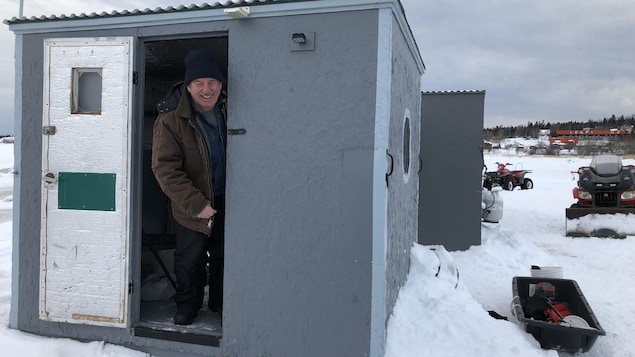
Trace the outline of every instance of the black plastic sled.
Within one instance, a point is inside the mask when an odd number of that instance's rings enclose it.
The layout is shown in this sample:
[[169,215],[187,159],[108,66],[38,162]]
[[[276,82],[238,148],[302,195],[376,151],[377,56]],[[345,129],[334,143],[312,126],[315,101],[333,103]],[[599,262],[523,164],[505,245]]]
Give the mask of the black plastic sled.
[[513,298],[511,310],[518,323],[539,342],[543,349],[553,349],[570,353],[585,352],[589,351],[599,336],[605,336],[605,332],[601,326],[578,285],[576,281],[567,279],[536,277],[514,277],[512,282]]

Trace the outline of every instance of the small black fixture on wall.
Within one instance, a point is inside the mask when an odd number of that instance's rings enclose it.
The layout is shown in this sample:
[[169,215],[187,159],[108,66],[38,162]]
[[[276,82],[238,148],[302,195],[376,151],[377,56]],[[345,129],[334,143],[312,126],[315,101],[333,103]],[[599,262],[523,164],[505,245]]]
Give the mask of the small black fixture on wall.
[[291,34],[291,41],[289,42],[291,51],[310,51],[314,50],[315,42],[315,31],[296,31]]
[[293,33],[292,35],[292,39],[294,43],[301,44],[306,44],[307,41],[306,36],[304,33]]

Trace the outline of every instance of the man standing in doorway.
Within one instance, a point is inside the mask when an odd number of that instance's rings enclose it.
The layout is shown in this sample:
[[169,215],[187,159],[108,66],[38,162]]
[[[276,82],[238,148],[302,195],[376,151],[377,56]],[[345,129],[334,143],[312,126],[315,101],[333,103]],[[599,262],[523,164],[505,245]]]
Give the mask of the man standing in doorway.
[[190,51],[185,58],[185,89],[175,109],[161,114],[156,119],[153,130],[152,169],[161,188],[171,201],[172,214],[176,222],[176,244],[174,256],[174,269],[178,288],[175,297],[177,310],[173,322],[178,325],[188,325],[192,323],[204,301],[204,290],[207,280],[206,266],[209,262],[209,293],[208,308],[222,316],[224,249],[224,237],[226,121],[222,92],[225,79],[209,51],[203,49]]

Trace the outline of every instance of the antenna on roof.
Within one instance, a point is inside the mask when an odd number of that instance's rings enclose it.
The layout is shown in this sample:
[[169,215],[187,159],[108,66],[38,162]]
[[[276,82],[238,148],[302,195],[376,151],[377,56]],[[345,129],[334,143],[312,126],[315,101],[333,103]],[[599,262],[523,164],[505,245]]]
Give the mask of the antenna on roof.
[[22,18],[23,16],[23,10],[24,4],[24,0],[20,0],[19,13],[19,18]]

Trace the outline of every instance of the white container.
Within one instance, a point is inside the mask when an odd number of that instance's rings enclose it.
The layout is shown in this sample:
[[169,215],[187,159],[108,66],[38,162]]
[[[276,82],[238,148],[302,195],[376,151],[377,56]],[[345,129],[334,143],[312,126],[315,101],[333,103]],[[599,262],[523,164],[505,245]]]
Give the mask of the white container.
[[531,277],[557,278],[563,278],[563,271],[562,267],[554,266],[532,266],[531,271]]
[[498,223],[502,219],[503,213],[503,198],[501,194],[502,188],[499,186],[493,186],[491,191],[484,188],[482,190],[482,219],[486,222]]

